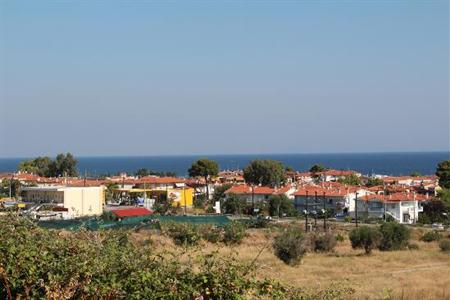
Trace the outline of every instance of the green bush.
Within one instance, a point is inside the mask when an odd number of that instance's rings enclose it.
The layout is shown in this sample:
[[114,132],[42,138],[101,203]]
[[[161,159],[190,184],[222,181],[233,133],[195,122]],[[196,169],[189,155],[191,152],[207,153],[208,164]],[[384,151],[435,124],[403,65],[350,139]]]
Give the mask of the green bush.
[[224,228],[223,242],[227,244],[240,244],[245,236],[246,232],[246,228],[245,225],[239,222],[234,221],[226,225]]
[[301,263],[303,257],[310,248],[309,239],[297,228],[289,228],[275,238],[273,245],[274,250],[275,254],[278,258],[284,262],[289,265],[296,265]]
[[441,239],[442,239],[442,234],[434,230],[433,231],[429,231],[424,234],[421,238],[422,241],[426,242],[430,242],[437,241]]
[[335,238],[337,240],[335,241],[341,242],[345,241],[345,238],[342,234],[338,233]]
[[201,238],[198,227],[196,225],[189,223],[185,223],[169,222],[163,226],[163,232],[173,239],[174,243],[178,245],[185,246],[190,246],[197,245]]
[[410,250],[419,250],[419,245],[415,243],[409,243],[407,247],[409,251]]
[[440,241],[439,245],[440,249],[444,252],[450,252],[450,240],[448,239],[444,239]]
[[221,241],[222,239],[222,229],[212,225],[207,224],[205,225],[201,225],[199,228],[200,237],[207,241],[213,243],[217,243]]
[[345,218],[344,216],[344,221],[348,223],[351,223],[352,221],[352,217],[350,216],[346,216]]
[[354,249],[358,248],[362,248],[365,250],[366,254],[370,254],[372,250],[378,246],[381,238],[381,235],[378,229],[366,226],[362,226],[354,229],[349,233],[349,238]]
[[381,241],[380,239],[379,249],[383,251],[399,250],[404,249],[408,246],[409,241],[410,237],[410,230],[404,225],[392,222],[388,222],[380,225]]
[[267,228],[269,225],[269,220],[259,217],[258,218],[249,220],[245,223],[248,229],[249,228]]
[[314,249],[314,251],[321,252],[326,252],[333,251],[337,243],[336,237],[331,233],[325,233],[321,234],[316,234],[312,236],[312,242]]

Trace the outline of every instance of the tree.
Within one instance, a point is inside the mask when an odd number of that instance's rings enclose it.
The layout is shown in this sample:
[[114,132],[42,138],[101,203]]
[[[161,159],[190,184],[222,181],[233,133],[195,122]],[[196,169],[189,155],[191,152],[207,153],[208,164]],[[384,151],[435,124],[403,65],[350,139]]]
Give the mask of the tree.
[[244,168],[244,178],[247,183],[255,185],[272,186],[272,187],[279,186],[285,182],[286,178],[285,169],[282,163],[277,161],[271,160],[254,160]]
[[312,173],[322,172],[326,170],[327,169],[324,165],[320,164],[316,164],[312,166],[309,171]]
[[18,196],[20,191],[21,185],[19,180],[13,179],[3,179],[0,185],[0,198],[5,197],[14,197]]
[[71,153],[66,153],[68,154],[58,154],[50,169],[53,176],[58,177],[63,176],[74,177],[78,176],[77,165],[77,161]]
[[351,242],[352,248],[356,249],[357,248],[363,248],[366,254],[370,254],[372,250],[378,246],[381,238],[381,234],[377,228],[373,228],[366,226],[361,226],[363,227],[356,228],[351,231],[349,235],[349,238]]
[[361,180],[358,176],[354,174],[349,174],[351,175],[345,175],[345,176],[338,179],[338,182],[343,184],[352,185],[361,185]]
[[412,177],[417,177],[421,176],[421,173],[416,171],[413,172],[409,175]]
[[190,177],[203,177],[205,180],[206,188],[207,200],[209,200],[209,187],[210,177],[215,176],[217,176],[219,171],[219,165],[215,161],[205,158],[196,161],[192,164],[188,171]]
[[383,223],[380,227],[381,239],[379,249],[385,251],[396,250],[400,250],[406,248],[408,244],[410,237],[410,230],[404,225],[393,222]]
[[36,174],[40,176],[47,176],[45,177],[51,176],[51,170],[53,162],[49,157],[38,157],[36,158],[31,160],[27,160],[20,162],[18,166],[18,170],[24,172]]
[[150,176],[169,177],[175,177],[178,175],[174,172],[168,171],[167,172],[161,171],[153,171],[149,169],[145,168],[139,168],[135,173],[136,176],[141,177]]
[[450,160],[446,160],[439,163],[437,167],[436,174],[439,178],[439,185],[443,188],[450,189]]
[[294,206],[293,201],[289,199],[286,195],[282,194],[280,195],[274,195],[269,198],[269,213],[271,216],[275,216],[282,217],[283,215],[292,216],[296,215],[297,212]]
[[221,203],[223,202],[223,201],[226,197],[225,191],[232,187],[232,184],[223,184],[223,185],[216,187],[213,194],[212,199],[213,204],[218,201]]
[[223,205],[223,209],[224,213],[229,214],[241,214],[243,207],[245,206],[242,200],[234,194],[230,194],[224,202]]
[[379,178],[369,178],[366,184],[366,187],[380,186],[384,184],[383,180],[382,180]]

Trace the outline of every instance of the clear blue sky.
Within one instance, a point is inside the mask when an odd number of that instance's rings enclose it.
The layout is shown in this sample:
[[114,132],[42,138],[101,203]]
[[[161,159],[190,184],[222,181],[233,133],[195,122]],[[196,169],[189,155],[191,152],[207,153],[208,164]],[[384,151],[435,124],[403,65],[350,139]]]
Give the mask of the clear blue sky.
[[325,1],[287,2],[267,1],[193,2],[181,1],[169,3],[145,1],[3,1],[0,6],[0,157],[48,155],[69,151],[78,155],[128,155],[265,153],[416,151],[449,150],[449,1]]

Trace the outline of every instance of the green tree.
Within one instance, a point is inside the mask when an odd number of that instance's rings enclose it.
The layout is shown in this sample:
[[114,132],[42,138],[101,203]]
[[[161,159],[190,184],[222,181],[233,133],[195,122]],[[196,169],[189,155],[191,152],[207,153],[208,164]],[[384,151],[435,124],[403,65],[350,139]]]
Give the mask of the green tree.
[[321,164],[316,164],[312,166],[309,171],[312,173],[322,172],[328,169],[323,165]]
[[345,176],[338,179],[338,183],[339,182],[343,184],[352,185],[361,185],[361,180],[358,176],[354,174],[349,174],[351,175],[345,175]]
[[254,160],[244,168],[244,178],[247,183],[256,185],[271,186],[273,187],[278,186],[285,182],[286,178],[285,169],[282,163],[277,161],[271,160]]
[[354,229],[350,232],[349,237],[353,249],[359,248],[363,248],[366,254],[370,254],[372,250],[378,246],[380,242],[381,236],[380,231],[376,228],[372,228],[367,226],[363,226]]
[[207,200],[209,200],[209,186],[210,178],[214,176],[217,176],[219,171],[219,165],[215,161],[205,158],[196,161],[192,164],[188,171],[190,177],[202,177],[205,179],[206,189]]
[[369,178],[366,184],[366,187],[380,186],[384,184],[383,180],[382,180],[379,178],[371,178],[373,177]]
[[280,195],[274,195],[269,198],[269,214],[272,216],[276,216],[281,217],[286,214],[288,216],[295,216],[297,212],[294,206],[293,201],[289,199],[286,195],[282,194]]
[[0,198],[7,197],[15,197],[19,195],[21,186],[21,182],[15,179],[3,179],[0,185]]
[[220,201],[218,202],[222,203],[226,197],[225,191],[226,191],[232,187],[232,184],[224,184],[220,186],[219,186],[214,189],[214,192],[212,198],[212,203],[215,204],[215,202]]
[[421,176],[421,173],[416,171],[413,172],[409,175],[412,177],[417,177]]
[[439,163],[437,167],[436,174],[439,178],[439,185],[443,188],[450,189],[450,160],[446,160]]
[[239,199],[239,197],[233,194],[232,194],[227,197],[222,206],[224,213],[229,214],[241,214],[244,207],[245,207],[245,203],[243,203],[243,200]]
[[36,174],[40,176],[45,176],[47,177],[52,175],[51,170],[53,162],[49,157],[37,157],[37,158],[20,162],[18,166],[18,170],[24,172]]
[[63,154],[62,153],[57,155],[55,160],[52,165],[50,169],[53,176],[58,177],[63,176],[74,177],[78,176],[77,165],[77,161],[71,153]]

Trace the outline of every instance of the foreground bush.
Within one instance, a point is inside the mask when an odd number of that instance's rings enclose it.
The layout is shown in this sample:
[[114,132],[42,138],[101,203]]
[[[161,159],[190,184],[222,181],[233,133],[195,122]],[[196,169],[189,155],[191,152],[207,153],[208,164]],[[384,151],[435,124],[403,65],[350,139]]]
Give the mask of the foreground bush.
[[421,238],[422,241],[427,242],[431,242],[440,240],[442,237],[442,235],[438,232],[434,230],[433,231],[429,231],[424,234]]
[[276,256],[281,260],[287,264],[292,265],[296,265],[301,263],[303,257],[310,248],[309,239],[297,228],[289,228],[275,238],[273,245],[274,251]]
[[[178,259],[177,253],[154,253],[149,246],[135,246],[128,238],[129,231],[112,231],[94,232],[82,231],[71,233],[42,229],[25,220],[12,217],[2,217],[0,221],[0,299],[175,299],[253,299],[257,298],[272,299],[311,299],[310,295],[305,296],[302,292],[269,280],[256,280],[253,267],[247,264],[237,263],[235,257],[224,258],[214,255],[202,255],[193,265],[187,262],[181,263]],[[343,292],[333,290],[329,293],[339,293],[334,299],[345,299]]]
[[380,242],[379,249],[383,251],[399,250],[407,248],[409,242],[410,236],[410,230],[404,225],[393,222],[388,222],[381,225],[380,228],[381,238]]
[[381,238],[381,235],[378,229],[366,226],[362,226],[354,229],[349,233],[349,238],[351,242],[352,248],[357,249],[355,248],[360,248],[364,249],[366,254],[370,254],[372,250],[378,246]]
[[244,224],[237,222],[231,222],[224,227],[223,242],[227,244],[240,244],[245,236],[246,232],[246,228]]
[[170,222],[163,225],[163,232],[172,238],[175,244],[182,246],[190,246],[197,245],[201,238],[198,227],[194,224],[188,223],[184,223]]
[[333,251],[337,243],[337,240],[335,236],[331,233],[324,233],[322,234],[316,234],[312,236],[312,241],[314,249],[314,251],[321,252],[328,252]]
[[444,252],[450,252],[450,240],[446,239],[442,240],[441,240],[439,244],[440,249]]

